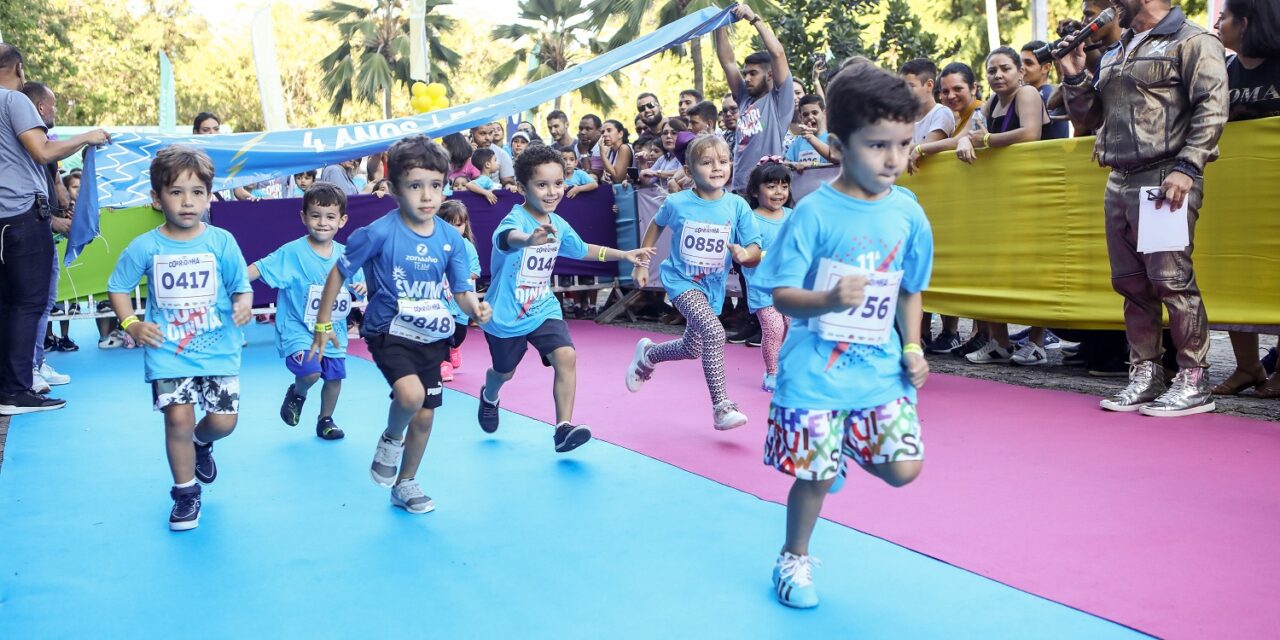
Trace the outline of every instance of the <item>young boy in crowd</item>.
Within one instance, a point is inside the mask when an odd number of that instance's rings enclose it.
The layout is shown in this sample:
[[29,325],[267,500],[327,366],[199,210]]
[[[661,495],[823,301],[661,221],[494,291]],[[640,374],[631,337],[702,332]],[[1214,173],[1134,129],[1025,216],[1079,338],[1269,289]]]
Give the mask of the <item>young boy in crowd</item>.
[[[108,282],[109,299],[124,331],[145,348],[145,381],[151,384],[154,409],[164,414],[167,456],[174,483],[170,493],[174,503],[168,522],[172,531],[190,530],[198,526],[201,509],[201,487],[196,483],[209,484],[217,478],[217,468],[212,455],[213,442],[229,435],[237,425],[239,401],[239,376],[243,338],[241,327],[251,319],[252,293],[243,256],[232,234],[199,221],[209,208],[214,174],[213,164],[204,152],[175,144],[158,152],[150,166],[153,203],[164,214],[165,224],[134,239],[122,253]],[[138,320],[130,297],[143,277],[147,279],[149,321]],[[197,423],[194,411],[197,402],[206,413]]]
[[492,319],[482,324],[493,362],[479,397],[478,423],[486,433],[494,433],[499,425],[499,394],[503,385],[512,378],[530,343],[540,354],[543,364],[554,369],[553,393],[556,409],[556,427],[553,436],[556,452],[568,452],[591,440],[589,427],[571,424],[576,391],[576,352],[563,317],[561,306],[551,291],[551,277],[558,256],[581,260],[590,257],[601,262],[627,260],[635,264],[645,264],[653,249],[620,250],[585,243],[568,223],[554,212],[564,195],[565,165],[560,151],[541,145],[529,148],[515,163],[516,179],[526,201],[516,206],[499,224],[492,237],[491,284],[486,296],[494,308]]
[[715,132],[717,117],[717,110],[714,104],[704,100],[693,105],[689,108],[685,115],[689,125],[689,131],[698,136]]
[[913,142],[912,159],[913,165],[923,154],[920,146],[949,138],[956,125],[954,113],[935,99],[935,79],[939,70],[932,61],[923,58],[910,60],[901,67],[900,74],[919,101],[923,116],[913,124]]
[[916,409],[916,389],[924,384],[929,370],[920,346],[921,292],[927,287],[932,267],[932,233],[924,211],[906,191],[893,188],[895,180],[906,170],[919,101],[902,79],[867,63],[842,70],[828,86],[830,143],[842,157],[840,177],[801,200],[756,273],[751,286],[771,291],[777,310],[794,319],[782,349],[777,388],[771,404],[764,462],[795,478],[788,499],[786,537],[772,575],[777,599],[786,606],[806,608],[818,605],[808,544],[825,498],[844,471],[845,456],[891,486],[900,487],[914,480],[921,471],[923,449]]
[[309,170],[292,175],[293,188],[290,193],[290,198],[298,198],[304,196],[316,181],[316,170]]
[[472,156],[471,163],[479,170],[480,175],[466,183],[466,189],[483,197],[492,205],[497,203],[497,198],[493,191],[500,187],[494,177],[498,169],[498,160],[494,151],[486,147],[476,149]]
[[799,125],[800,134],[788,149],[785,155],[785,159],[791,168],[799,170],[826,162],[830,162],[833,157],[828,146],[829,138],[825,123],[825,101],[819,96],[810,94],[802,97],[799,102]]
[[304,196],[301,217],[308,234],[285,245],[249,266],[250,281],[261,278],[266,285],[279,290],[276,324],[278,352],[295,378],[287,390],[280,412],[281,419],[290,426],[296,426],[309,391],[317,381],[324,379],[321,395],[321,406],[316,426],[316,436],[326,440],[336,440],[345,437],[332,418],[346,373],[345,354],[347,339],[347,317],[353,305],[352,293],[359,296],[365,293],[362,274],[357,272],[347,288],[341,291],[332,309],[331,321],[335,326],[338,346],[315,360],[307,357],[312,342],[321,293],[327,276],[344,252],[344,246],[334,241],[334,236],[347,222],[347,197],[336,185],[320,182],[310,187]]
[[563,185],[568,189],[564,197],[573,198],[584,192],[596,190],[599,185],[592,175],[578,168],[578,162],[577,151],[572,147],[560,149],[560,153],[565,164],[567,177]]
[[440,146],[420,135],[396,142],[388,152],[388,176],[398,208],[352,234],[343,253],[328,276],[320,300],[309,358],[323,357],[326,345],[341,346],[333,326],[333,307],[346,283],[363,268],[370,298],[361,332],[375,363],[393,390],[386,428],[380,436],[370,471],[374,483],[391,488],[391,503],[413,514],[428,513],[435,505],[415,480],[433,424],[434,410],[442,405],[441,364],[449,359],[449,343],[455,332],[454,320],[446,303],[446,285],[461,310],[481,324],[490,320],[490,306],[475,297],[463,238],[452,226],[437,219],[449,166],[448,156]]

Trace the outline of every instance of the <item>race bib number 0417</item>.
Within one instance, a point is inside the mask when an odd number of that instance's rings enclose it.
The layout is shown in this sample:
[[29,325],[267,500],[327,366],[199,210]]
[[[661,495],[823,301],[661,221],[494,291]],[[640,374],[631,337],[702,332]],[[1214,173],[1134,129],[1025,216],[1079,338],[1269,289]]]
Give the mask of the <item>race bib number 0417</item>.
[[903,272],[871,272],[842,263],[821,258],[814,287],[820,290],[831,290],[843,276],[862,275],[868,279],[864,302],[859,306],[845,311],[829,313],[810,320],[810,326],[822,339],[837,342],[871,345],[884,345],[890,340],[896,313],[896,308]]
[[154,256],[151,284],[154,290],[157,306],[164,309],[196,309],[212,307],[217,302],[218,284],[217,260],[212,253],[197,253],[199,254],[159,255]]

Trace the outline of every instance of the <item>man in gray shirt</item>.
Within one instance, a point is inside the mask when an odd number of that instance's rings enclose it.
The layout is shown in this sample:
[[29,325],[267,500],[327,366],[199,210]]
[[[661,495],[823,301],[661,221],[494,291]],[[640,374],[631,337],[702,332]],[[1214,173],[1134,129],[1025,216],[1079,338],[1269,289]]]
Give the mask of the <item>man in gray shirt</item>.
[[729,88],[739,107],[736,130],[736,145],[733,149],[734,167],[732,190],[740,194],[745,190],[752,170],[763,156],[782,156],[784,149],[784,140],[795,111],[792,76],[782,45],[769,26],[746,5],[740,4],[733,11],[736,17],[747,22],[756,28],[767,51],[749,54],[741,68],[737,64],[726,27],[719,29],[714,34],[718,59],[725,73]]
[[67,140],[49,140],[44,122],[31,100],[20,91],[26,81],[22,55],[14,46],[0,43],[0,175],[5,176],[0,182],[0,415],[13,415],[62,408],[66,401],[43,397],[33,392],[32,360],[38,324],[48,302],[54,246],[51,241],[51,208],[47,177],[42,166],[71,156],[87,144],[106,144],[110,139],[104,130],[94,130]]
[[360,191],[353,182],[352,175],[358,166],[360,159],[357,158],[343,161],[337,164],[324,167],[319,180],[334,184],[348,196],[358,195]]

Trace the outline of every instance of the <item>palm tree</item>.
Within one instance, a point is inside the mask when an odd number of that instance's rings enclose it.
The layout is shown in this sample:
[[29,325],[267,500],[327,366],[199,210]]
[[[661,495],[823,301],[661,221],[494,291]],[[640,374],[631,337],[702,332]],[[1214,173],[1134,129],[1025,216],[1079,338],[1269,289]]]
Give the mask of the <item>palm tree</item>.
[[[657,12],[659,26],[664,26],[708,7],[718,6],[722,4],[711,0],[593,0],[587,9],[592,14],[591,25],[597,29],[603,28],[608,21],[615,16],[623,16],[624,23],[607,43],[607,49],[613,49],[634,39],[641,34],[643,19]],[[700,93],[705,93],[705,83],[703,67],[702,38],[690,41],[690,56],[694,69],[694,88]],[[741,0],[761,16],[775,15],[778,8],[769,0]],[[672,49],[676,55],[683,55],[683,48]]]
[[[326,7],[312,11],[307,19],[332,23],[341,35],[342,43],[319,63],[325,74],[324,87],[333,97],[329,112],[337,116],[348,101],[356,100],[376,105],[381,97],[384,118],[391,118],[391,92],[397,82],[407,85],[411,82],[409,62],[411,43],[408,0],[380,0],[362,5],[332,0]],[[431,12],[438,6],[452,4],[452,0],[427,0],[426,34],[429,57],[433,62],[429,80],[448,84],[448,77],[442,67],[452,68],[459,60],[459,55],[441,42],[440,33],[455,26],[452,18]]]
[[[521,0],[519,6],[519,23],[495,27],[491,33],[493,38],[507,40],[523,45],[508,61],[494,69],[489,79],[495,85],[503,83],[515,75],[528,58],[533,60],[528,63],[525,79],[530,82],[538,80],[569,68],[581,57],[591,57],[607,51],[605,44],[593,37],[594,31],[589,24],[591,16],[587,14],[582,0]],[[615,103],[597,80],[577,90],[583,99],[607,111],[614,107]],[[615,73],[610,75],[616,82],[621,80],[620,74]],[[560,108],[561,98],[557,97],[556,108]]]

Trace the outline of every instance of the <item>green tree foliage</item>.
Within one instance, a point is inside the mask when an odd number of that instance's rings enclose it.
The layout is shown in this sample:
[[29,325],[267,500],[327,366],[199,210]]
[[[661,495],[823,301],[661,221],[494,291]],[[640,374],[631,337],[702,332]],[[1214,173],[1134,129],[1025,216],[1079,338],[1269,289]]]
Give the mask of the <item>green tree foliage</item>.
[[[522,0],[519,5],[519,22],[495,27],[491,34],[493,39],[515,43],[520,47],[512,57],[494,69],[489,77],[493,85],[502,85],[523,69],[523,81],[532,82],[565,70],[576,63],[592,58],[608,49],[606,43],[595,37],[594,32],[589,23],[590,16],[581,0]],[[607,110],[614,108],[615,102],[599,81],[582,86],[577,92],[584,100]],[[621,75],[616,73],[612,76],[615,82],[621,81]]]

